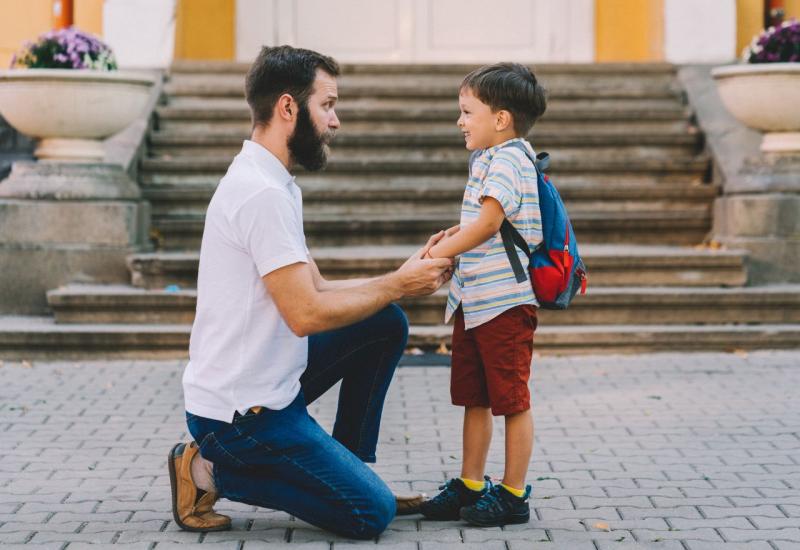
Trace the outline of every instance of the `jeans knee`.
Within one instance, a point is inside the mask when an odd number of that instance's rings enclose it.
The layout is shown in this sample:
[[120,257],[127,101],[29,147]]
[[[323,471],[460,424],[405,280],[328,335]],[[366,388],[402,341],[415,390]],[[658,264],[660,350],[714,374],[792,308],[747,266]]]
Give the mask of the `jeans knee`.
[[393,303],[386,307],[381,313],[385,327],[387,332],[393,335],[397,335],[399,345],[404,349],[408,339],[409,327],[409,322],[405,313],[401,307]]
[[347,535],[352,538],[365,540],[372,539],[382,534],[394,518],[396,514],[396,502],[393,494],[388,489],[381,491],[373,495],[366,509],[360,509],[354,515],[352,524]]

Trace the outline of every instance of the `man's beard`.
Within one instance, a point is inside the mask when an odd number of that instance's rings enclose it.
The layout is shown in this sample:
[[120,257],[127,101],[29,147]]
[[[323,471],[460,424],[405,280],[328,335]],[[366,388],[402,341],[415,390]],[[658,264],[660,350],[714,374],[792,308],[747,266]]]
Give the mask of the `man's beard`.
[[309,171],[318,171],[325,167],[327,162],[328,149],[327,144],[332,140],[333,132],[318,133],[311,120],[310,113],[306,105],[300,105],[296,126],[294,131],[287,141],[288,148],[293,162],[299,164]]

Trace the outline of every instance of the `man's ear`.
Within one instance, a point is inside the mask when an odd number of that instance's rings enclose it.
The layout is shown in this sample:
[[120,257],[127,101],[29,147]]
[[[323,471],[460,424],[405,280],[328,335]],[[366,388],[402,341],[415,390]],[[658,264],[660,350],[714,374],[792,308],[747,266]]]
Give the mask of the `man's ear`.
[[513,123],[512,116],[510,112],[506,110],[501,110],[496,113],[496,117],[495,128],[498,132],[504,131]]
[[293,97],[289,94],[282,94],[279,98],[276,104],[277,113],[280,118],[288,122],[293,122],[298,110],[297,105]]

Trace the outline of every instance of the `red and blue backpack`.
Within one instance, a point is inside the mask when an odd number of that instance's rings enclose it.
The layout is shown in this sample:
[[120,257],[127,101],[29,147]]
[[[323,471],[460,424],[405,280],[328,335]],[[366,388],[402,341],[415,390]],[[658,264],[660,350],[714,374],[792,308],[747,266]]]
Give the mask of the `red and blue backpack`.
[[504,220],[500,230],[506,252],[518,283],[525,281],[527,277],[514,248],[516,246],[523,250],[529,258],[528,272],[534,293],[541,307],[547,309],[563,310],[567,308],[578,290],[585,294],[588,282],[586,268],[579,254],[577,242],[567,211],[555,186],[544,172],[549,166],[549,154],[542,152],[534,158],[522,142],[514,141],[507,146],[520,149],[530,159],[536,169],[538,194],[542,225],[543,239],[532,251],[526,241],[507,219]]

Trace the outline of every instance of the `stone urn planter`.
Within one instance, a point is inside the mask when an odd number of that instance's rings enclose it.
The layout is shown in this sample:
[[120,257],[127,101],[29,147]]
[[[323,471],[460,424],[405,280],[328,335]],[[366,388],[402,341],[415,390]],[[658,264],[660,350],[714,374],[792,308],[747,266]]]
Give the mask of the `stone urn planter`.
[[153,76],[124,71],[107,71],[60,69],[12,69],[0,71],[0,113],[18,132],[41,139],[34,153],[40,160],[87,162],[103,161],[104,155],[102,140],[122,130],[141,114],[147,104],[151,88],[156,83]]
[[734,117],[747,126],[765,132],[760,149],[767,153],[777,153],[800,154],[800,62],[780,62],[774,63],[741,64],[714,68],[711,73],[716,82],[719,93],[724,104]]

